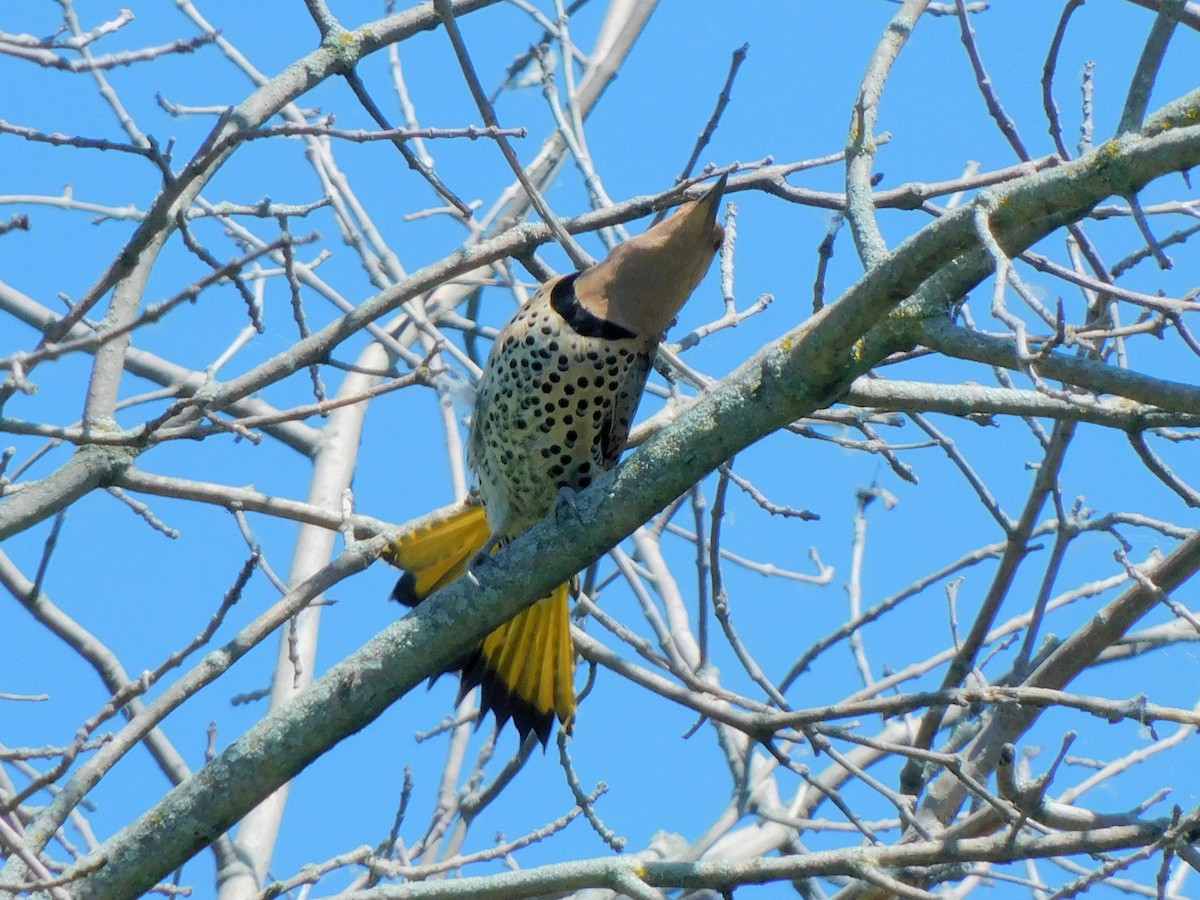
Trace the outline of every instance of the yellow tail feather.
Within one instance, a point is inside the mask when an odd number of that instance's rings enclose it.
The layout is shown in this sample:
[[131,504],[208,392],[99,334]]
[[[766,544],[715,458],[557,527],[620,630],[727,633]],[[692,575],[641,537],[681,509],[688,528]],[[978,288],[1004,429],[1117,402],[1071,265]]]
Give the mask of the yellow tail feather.
[[[488,635],[479,651],[451,667],[462,670],[462,693],[481,686],[481,714],[492,711],[501,725],[511,717],[522,737],[533,731],[545,745],[556,717],[569,733],[575,716],[574,649],[570,632],[568,588],[565,584]],[[486,545],[491,535],[482,506],[466,506],[401,537],[383,551],[382,558],[405,571],[393,593],[393,598],[410,607],[461,576],[475,555]]]
[[569,733],[575,714],[574,674],[574,651],[570,631],[567,584],[563,584],[552,593],[488,635],[481,651],[481,671],[472,680],[483,684],[482,711],[493,710],[500,721],[512,717],[522,734],[535,731],[544,744],[547,740],[555,717]]
[[483,548],[490,536],[484,510],[481,506],[467,506],[445,518],[438,520],[401,537],[386,548],[382,555],[386,561],[405,570],[406,574],[397,585],[392,597],[405,605],[412,606],[462,575],[471,559]]

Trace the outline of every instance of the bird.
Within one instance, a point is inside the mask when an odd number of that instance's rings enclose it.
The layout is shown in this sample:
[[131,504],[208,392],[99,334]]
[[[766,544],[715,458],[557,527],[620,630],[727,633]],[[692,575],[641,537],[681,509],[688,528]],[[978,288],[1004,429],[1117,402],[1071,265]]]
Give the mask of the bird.
[[[488,549],[502,546],[538,523],[619,461],[658,346],[664,333],[704,277],[725,236],[717,215],[728,177],[724,175],[695,200],[683,203],[672,215],[615,247],[604,260],[584,270],[549,278],[497,335],[479,380],[468,433],[468,463],[478,477],[478,501],[391,543],[382,555],[404,572],[391,597],[409,607],[460,577]],[[489,634],[480,646],[446,670],[461,672],[459,701],[477,685],[481,688],[479,720],[492,711],[499,729],[511,719],[523,741],[533,732],[545,747],[556,719],[569,735],[577,713],[574,686],[575,654],[570,632],[568,583],[562,585]]]

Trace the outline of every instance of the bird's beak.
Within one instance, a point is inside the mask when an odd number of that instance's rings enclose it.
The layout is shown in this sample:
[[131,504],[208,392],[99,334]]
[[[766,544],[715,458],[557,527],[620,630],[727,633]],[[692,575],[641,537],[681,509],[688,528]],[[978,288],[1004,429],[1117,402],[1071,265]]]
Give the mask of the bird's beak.
[[716,221],[721,200],[724,194],[729,176],[728,171],[711,185],[705,194],[696,202],[707,211],[707,221],[710,226]]

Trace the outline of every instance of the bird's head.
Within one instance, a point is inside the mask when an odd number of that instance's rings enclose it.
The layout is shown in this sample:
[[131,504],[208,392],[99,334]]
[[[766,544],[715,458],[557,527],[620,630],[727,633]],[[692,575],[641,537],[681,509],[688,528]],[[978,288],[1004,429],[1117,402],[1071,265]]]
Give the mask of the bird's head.
[[580,274],[575,283],[576,296],[581,305],[597,316],[620,325],[640,335],[660,337],[703,278],[724,238],[724,231],[716,218],[728,176],[724,175],[698,199],[685,203],[672,215],[644,233],[617,246],[605,260]]

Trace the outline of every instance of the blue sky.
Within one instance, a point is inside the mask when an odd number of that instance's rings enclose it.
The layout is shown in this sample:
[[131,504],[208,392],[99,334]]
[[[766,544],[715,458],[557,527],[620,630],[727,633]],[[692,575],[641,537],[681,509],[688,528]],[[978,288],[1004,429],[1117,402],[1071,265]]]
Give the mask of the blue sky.
[[[879,0],[727,4],[665,0],[587,125],[591,150],[609,195],[618,199],[668,188],[707,119],[736,48],[750,44],[728,111],[701,164],[812,159],[841,149],[862,71],[895,4]],[[864,593],[869,605],[1000,534],[938,449],[907,451],[921,484],[902,483],[877,456],[779,434],[740,454],[737,467],[774,501],[819,512],[818,523],[780,522],[733,490],[723,540],[732,551],[806,572],[810,546],[838,573],[826,588],[769,580],[730,565],[725,572],[737,622],[770,676],[779,677],[811,641],[844,621],[855,489],[877,483],[900,499],[894,510],[871,507]],[[117,653],[131,674],[152,667],[203,627],[247,552],[231,516],[220,510],[156,498],[153,512],[183,534],[175,542],[155,534],[112,497],[95,493],[72,507],[45,582],[47,593]],[[607,675],[582,708],[572,751],[586,789],[601,779],[611,786],[599,812],[637,850],[660,828],[695,839],[727,803],[730,787],[710,730],[684,740],[696,717]],[[387,835],[407,765],[417,777],[405,839],[420,837],[434,804],[445,739],[412,741],[447,714],[455,689],[448,678],[410,696],[312,766],[295,785],[273,869],[279,875]],[[133,224],[3,200],[11,194],[57,195],[69,184],[80,201],[147,208],[158,178],[144,161],[111,153],[45,147],[0,134],[0,219],[26,211],[34,229],[0,237],[0,280],[50,306],[84,292],[125,241]],[[887,84],[878,125],[893,135],[875,160],[882,187],[955,178],[972,159],[985,171],[1017,162],[987,116],[952,17],[923,19]],[[732,370],[758,347],[810,315],[816,251],[831,214],[761,194],[738,193],[736,290],[740,308],[769,291],[776,299],[767,312],[705,341],[687,361],[717,378]],[[399,523],[452,499],[436,408],[428,391],[400,391],[372,404],[354,484],[357,510]],[[95,675],[12,602],[0,603],[0,691],[51,694],[50,702],[0,705],[0,740],[10,745],[62,744],[107,698]],[[1055,89],[1069,148],[1078,140],[1081,70],[1095,61],[1096,140],[1110,137],[1153,14],[1119,0],[1092,0],[1077,13],[1063,48]],[[170,118],[154,97],[195,106],[235,104],[252,88],[211,46],[192,54],[114,70],[109,77],[143,130],[175,143],[176,165],[189,157],[212,125],[209,117]],[[1037,0],[1001,0],[972,20],[995,88],[1035,157],[1052,151],[1041,109],[1041,66],[1061,5]],[[463,242],[463,231],[443,216],[406,222],[404,215],[435,203],[387,144],[337,146],[338,159],[381,231],[410,270],[445,256]],[[1124,509],[1194,527],[1196,514],[1142,470],[1123,437],[1083,425],[1064,478],[1064,494],[1104,513]],[[121,131],[87,76],[47,70],[0,56],[0,119],[37,129],[121,140]],[[223,439],[158,447],[142,461],[144,468],[304,499],[309,464],[291,451]],[[210,721],[222,747],[256,721],[264,706],[230,706],[229,697],[267,685],[277,648],[271,641],[168,720],[164,729],[195,768],[202,763]],[[297,1],[203,3],[203,13],[268,76],[314,47],[317,32]],[[321,191],[297,141],[271,140],[244,147],[204,192],[210,200],[311,202]],[[226,286],[137,335],[136,344],[198,370],[209,364],[245,324],[240,297]],[[991,428],[938,418],[1012,515],[1020,511],[1040,450],[1019,420]],[[404,73],[424,126],[452,127],[480,121],[443,33],[437,30],[402,45]],[[333,590],[320,637],[319,670],[346,656],[396,616],[386,599],[395,574],[379,564]],[[948,644],[945,594],[938,584],[863,634],[876,672],[918,661]],[[552,751],[529,762],[509,800],[480,818],[468,847],[479,850],[499,831],[512,838],[566,812],[572,802]],[[1080,679],[1078,690],[1123,698],[1148,689],[1154,702],[1192,707],[1199,668],[1194,652],[1177,647],[1171,653]],[[517,7],[502,3],[462,20],[476,66],[487,88],[540,31]],[[93,794],[92,827],[103,838],[160,798],[166,783],[137,750]],[[512,177],[498,151],[487,141],[430,143],[443,179],[486,210]],[[38,395],[11,400],[6,415],[69,424],[79,416],[90,358],[71,358],[37,368]],[[1124,809],[1165,784],[1177,786],[1169,802],[1196,804],[1194,741],[1120,782],[1095,804]],[[1048,718],[1034,735],[1052,756],[1064,729],[1079,728],[1078,756],[1111,757],[1147,739],[1132,725],[1109,727],[1066,714]],[[191,36],[195,31],[173,4],[127,2],[137,20],[99,46],[107,53]],[[318,272],[355,303],[375,292],[325,210],[292,224],[296,232],[320,231],[332,256]],[[285,284],[268,286],[268,328],[220,373],[228,378],[285,349],[294,339]],[[798,706],[836,701],[857,678],[844,645],[828,654],[790,695]],[[496,108],[502,124],[530,128],[517,152],[531,160],[551,125],[538,88],[505,93]],[[1150,109],[1196,87],[1197,34],[1179,29],[1159,77]],[[1132,368],[1194,383],[1197,359],[1172,341],[1130,344]],[[1114,574],[1112,538],[1096,536],[1075,543],[1060,580],[1063,588]],[[1194,246],[1182,246],[1169,273],[1141,265],[1126,286],[1179,297],[1198,284]],[[557,838],[522,852],[521,865],[606,853],[599,839],[579,821]],[[156,269],[146,297],[164,300],[203,273],[177,241]],[[0,12],[0,29],[41,35],[58,27],[59,4],[32,1]],[[370,127],[343,84],[330,80],[301,102],[335,114],[341,128]],[[991,383],[986,367],[930,359],[908,364],[893,377]],[[258,515],[252,527],[275,571],[286,574],[296,528]],[[715,269],[684,311],[674,337],[721,314]],[[829,271],[826,294],[833,298],[862,274],[848,234],[841,233]],[[545,197],[562,216],[587,209],[579,174],[568,164]],[[1110,263],[1137,245],[1128,219],[1088,226]],[[225,638],[277,598],[257,575],[220,635]],[[49,522],[6,542],[3,550],[27,573],[35,571]],[[883,211],[879,225],[893,247],[927,221],[921,212]],[[377,100],[394,116],[384,53],[361,66]],[[795,174],[793,185],[841,191],[845,170],[836,165]],[[605,7],[592,2],[570,24],[575,42],[590,47]],[[959,594],[965,621],[989,582],[989,566],[969,571]],[[602,598],[606,611],[646,631],[632,595],[614,590]],[[686,595],[695,593],[691,545],[665,544]],[[0,357],[34,345],[35,333],[8,321],[0,331]],[[1025,272],[1045,303],[1081,304],[1065,285]],[[331,3],[347,27],[381,16],[381,3]],[[304,373],[266,393],[281,408],[308,400]],[[498,327],[513,310],[504,291],[486,293],[482,319]],[[1196,197],[1177,177],[1147,190],[1142,202]],[[731,687],[758,696],[721,645],[715,659]],[[119,3],[89,3],[78,8],[86,29],[117,14]],[[1013,615],[1036,589],[1041,569],[1034,563],[1013,592]],[[211,221],[196,231],[223,258],[237,252]],[[204,897],[211,883],[204,854],[184,874]],[[1154,446],[1187,478],[1189,447]],[[1164,538],[1130,528],[1136,560]],[[0,434],[22,462],[42,442]],[[28,472],[42,478],[67,457],[60,447]],[[306,312],[316,326],[331,320],[335,311],[310,298]],[[1049,624],[1061,634],[1095,607],[1086,605]],[[972,299],[975,316],[986,320],[989,284]],[[912,426],[885,434],[898,443],[923,438]],[[870,817],[888,813],[878,799],[858,794]],[[560,270],[569,266],[562,253],[547,247],[543,258]],[[363,340],[351,340],[336,355],[353,361]],[[1064,259],[1060,236],[1038,249]],[[135,407],[121,421],[132,426],[147,414]],[[131,377],[123,397],[148,389]],[[505,732],[501,755],[516,744]]]

